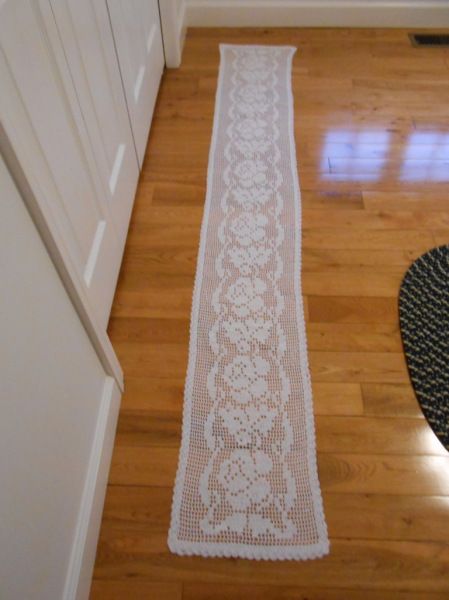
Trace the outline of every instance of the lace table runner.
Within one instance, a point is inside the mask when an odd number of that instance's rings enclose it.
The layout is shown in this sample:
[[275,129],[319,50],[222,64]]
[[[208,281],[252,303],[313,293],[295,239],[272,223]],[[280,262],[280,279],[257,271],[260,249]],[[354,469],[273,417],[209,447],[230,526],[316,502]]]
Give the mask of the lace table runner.
[[291,65],[294,47],[220,45],[221,60],[208,172],[207,192],[193,300],[188,371],[186,380],[182,443],[173,502],[169,546],[173,553],[265,559],[311,559],[327,553],[329,546],[317,473],[313,414],[300,281],[300,199],[294,146]]

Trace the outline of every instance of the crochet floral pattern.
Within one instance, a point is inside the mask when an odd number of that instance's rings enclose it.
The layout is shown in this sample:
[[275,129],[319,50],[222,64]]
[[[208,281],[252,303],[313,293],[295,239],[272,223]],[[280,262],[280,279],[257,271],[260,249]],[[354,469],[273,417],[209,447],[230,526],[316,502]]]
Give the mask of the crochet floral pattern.
[[182,446],[174,496],[169,545],[173,552],[209,556],[237,556],[260,559],[301,559],[318,557],[328,552],[328,541],[317,474],[311,392],[300,285],[300,200],[295,160],[290,79],[293,48],[285,47],[221,45],[221,64],[208,177],[208,186],[192,311],[189,363],[186,383]]

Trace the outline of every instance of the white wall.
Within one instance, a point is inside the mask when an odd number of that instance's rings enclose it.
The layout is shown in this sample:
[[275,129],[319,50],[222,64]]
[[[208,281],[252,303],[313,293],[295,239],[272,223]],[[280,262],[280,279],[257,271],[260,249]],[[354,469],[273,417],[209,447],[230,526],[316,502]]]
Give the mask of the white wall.
[[0,155],[0,269],[2,285],[0,302],[0,600],[62,600],[87,598],[119,400],[119,393],[113,379],[107,376],[97,356],[12,179]]
[[188,26],[297,26],[390,27],[449,27],[449,0],[186,0],[186,20]]

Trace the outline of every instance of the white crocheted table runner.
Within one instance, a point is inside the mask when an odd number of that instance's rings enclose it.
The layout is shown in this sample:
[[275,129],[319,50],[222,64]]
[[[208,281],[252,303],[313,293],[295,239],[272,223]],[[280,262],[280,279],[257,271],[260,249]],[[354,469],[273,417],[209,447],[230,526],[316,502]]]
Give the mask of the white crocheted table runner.
[[294,146],[291,65],[294,47],[220,45],[221,58],[207,186],[207,192],[192,310],[189,361],[185,392],[182,443],[173,503],[169,545],[173,553],[265,559],[311,559],[327,553],[329,546],[317,473],[313,414],[300,281],[300,199]]

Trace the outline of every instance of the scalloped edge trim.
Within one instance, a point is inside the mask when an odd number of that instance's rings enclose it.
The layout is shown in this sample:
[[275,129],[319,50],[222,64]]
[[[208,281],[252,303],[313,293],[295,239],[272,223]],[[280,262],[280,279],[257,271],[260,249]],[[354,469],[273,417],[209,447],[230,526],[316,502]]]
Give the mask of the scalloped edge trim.
[[320,558],[329,553],[329,542],[324,541],[317,544],[306,546],[263,546],[236,544],[210,543],[203,543],[185,542],[169,537],[168,542],[169,548],[173,553],[184,556],[194,556],[232,558],[240,558],[258,560],[310,560]]
[[205,542],[188,542],[177,539],[183,487],[188,458],[192,404],[193,379],[196,360],[197,328],[204,261],[206,252],[207,230],[211,208],[216,144],[219,124],[224,72],[224,50],[228,48],[249,48],[272,47],[290,50],[286,68],[288,107],[288,123],[290,155],[295,211],[295,223],[299,226],[295,238],[294,251],[295,271],[301,273],[301,251],[302,229],[301,200],[294,133],[294,101],[292,87],[292,61],[297,48],[293,46],[226,44],[219,44],[220,63],[215,100],[212,136],[209,150],[205,207],[200,232],[199,248],[191,309],[189,354],[184,396],[181,445],[172,501],[171,522],[168,537],[168,547],[173,554],[189,556],[240,558],[260,560],[307,560],[320,558],[329,553],[330,548],[317,469],[316,445],[311,382],[308,362],[307,345],[302,294],[302,287],[300,277],[295,277],[295,292],[297,324],[299,329],[301,370],[306,417],[307,454],[314,511],[320,541],[315,545],[277,546],[266,546]]

